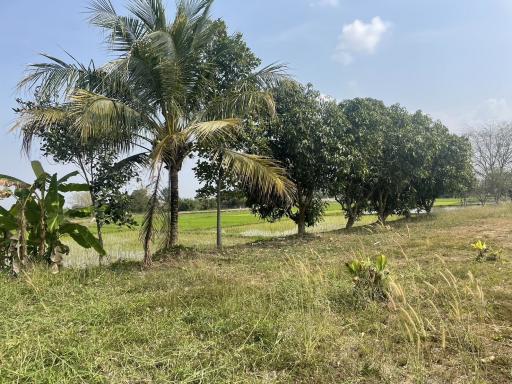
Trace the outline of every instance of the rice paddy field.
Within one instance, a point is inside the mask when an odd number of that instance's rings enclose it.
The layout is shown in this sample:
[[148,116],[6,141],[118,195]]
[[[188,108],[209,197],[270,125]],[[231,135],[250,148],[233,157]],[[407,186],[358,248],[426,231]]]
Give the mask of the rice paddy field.
[[[423,215],[406,220],[396,220],[385,227],[368,225],[348,231],[336,229],[311,234],[305,238],[281,237],[254,242],[265,231],[285,232],[292,229],[285,224],[248,223],[235,214],[226,216],[228,238],[232,244],[220,253],[212,249],[213,234],[201,222],[211,220],[203,215],[184,216],[182,239],[188,244],[201,243],[203,248],[187,248],[177,255],[165,255],[149,270],[142,271],[138,262],[115,263],[107,267],[70,268],[54,276],[41,265],[15,279],[0,275],[0,383],[142,383],[356,383],[495,384],[512,382],[512,205],[498,206],[439,209],[430,216]],[[361,300],[344,265],[355,258],[373,258],[380,253],[389,258],[389,299],[384,302]],[[480,239],[492,249],[501,251],[501,259],[478,262],[471,244]],[[124,250],[137,245],[135,233],[111,232],[110,244]],[[328,214],[324,228],[337,228],[343,224],[339,216]],[[246,237],[246,231],[262,231]]]
[[[296,226],[290,219],[285,219],[272,223],[262,220],[255,216],[247,209],[224,211],[222,218],[224,245],[228,247],[290,236],[296,233]],[[200,250],[205,250],[215,247],[216,231],[216,212],[189,212],[180,214],[180,242],[183,246]],[[105,226],[104,233],[105,246],[109,254],[107,262],[115,262],[121,260],[141,260],[143,256],[142,246],[139,237],[139,227],[130,228],[113,226]],[[330,202],[323,221],[313,228],[309,228],[307,232],[314,233],[326,232],[345,228],[346,221],[338,203]],[[78,266],[93,265],[99,263],[95,252],[82,249],[69,242],[71,247],[71,256],[67,262],[69,266]],[[440,208],[453,207],[460,207],[460,200],[453,198],[448,199],[439,199],[436,203],[436,207]],[[366,215],[355,226],[364,226],[376,221],[376,217],[372,215]],[[82,223],[90,226],[92,231],[96,231],[93,221],[83,221]],[[135,216],[136,222],[141,223],[143,219],[142,215]],[[157,236],[154,247],[158,248],[159,240]],[[396,217],[391,217],[390,221],[396,220]]]

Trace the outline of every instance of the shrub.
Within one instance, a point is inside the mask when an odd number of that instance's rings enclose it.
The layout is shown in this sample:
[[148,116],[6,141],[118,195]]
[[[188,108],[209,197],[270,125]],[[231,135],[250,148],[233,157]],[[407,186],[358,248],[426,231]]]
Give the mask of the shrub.
[[357,296],[359,298],[372,301],[385,301],[388,297],[388,281],[389,272],[387,268],[388,258],[384,255],[378,255],[373,263],[370,259],[364,260],[354,260],[351,262],[346,264],[347,269],[353,278],[354,286],[354,292]]
[[479,240],[473,244],[472,243],[472,248],[477,251],[476,261],[480,262],[487,261],[497,261],[501,259],[502,250],[493,250],[489,247],[488,247],[486,243]]

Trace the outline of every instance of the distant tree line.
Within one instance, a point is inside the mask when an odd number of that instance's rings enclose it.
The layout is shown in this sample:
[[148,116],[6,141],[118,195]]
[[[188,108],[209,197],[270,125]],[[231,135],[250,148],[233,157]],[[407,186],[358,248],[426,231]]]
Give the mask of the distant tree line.
[[[201,211],[214,210],[217,206],[217,202],[215,198],[180,198],[179,203],[179,212]],[[128,203],[128,210],[132,213],[144,213],[148,206],[150,197],[147,189],[143,188],[134,190],[129,196]],[[232,194],[222,198],[221,205],[221,209],[231,209],[246,208],[246,200],[244,196]],[[168,201],[164,198],[168,195],[166,189],[163,189],[161,194],[162,198],[159,205],[164,209],[168,209]]]

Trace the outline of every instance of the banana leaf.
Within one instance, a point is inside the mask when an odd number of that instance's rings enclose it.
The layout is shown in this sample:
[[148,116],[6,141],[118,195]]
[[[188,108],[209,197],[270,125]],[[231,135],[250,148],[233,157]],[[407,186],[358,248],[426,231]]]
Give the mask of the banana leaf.
[[79,173],[78,171],[74,171],[64,176],[58,180],[58,182],[59,184],[64,183],[69,180],[69,179],[78,175],[79,175]]
[[58,193],[58,185],[57,176],[56,174],[52,176],[49,186],[47,195],[45,198],[45,203],[47,215],[47,226],[48,232],[53,233],[58,229],[60,224],[63,220],[63,213],[64,197]]
[[38,179],[43,177],[47,176],[47,174],[44,170],[40,162],[38,161],[32,161],[31,164],[34,173]]
[[59,191],[64,193],[69,192],[87,192],[91,191],[89,185],[82,183],[69,183],[67,184],[59,184],[58,189]]
[[67,234],[75,241],[81,246],[88,249],[92,248],[98,252],[102,256],[106,255],[105,251],[99,242],[99,241],[90,231],[87,227],[75,223],[67,222],[60,225],[60,234]]

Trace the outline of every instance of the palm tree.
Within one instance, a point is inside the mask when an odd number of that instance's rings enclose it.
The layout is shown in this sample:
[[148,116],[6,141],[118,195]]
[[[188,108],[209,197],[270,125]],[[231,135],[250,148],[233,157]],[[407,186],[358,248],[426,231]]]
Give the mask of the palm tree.
[[[105,31],[108,46],[118,57],[92,73],[94,80],[84,87],[84,67],[47,56],[48,62],[30,66],[28,75],[20,82],[20,87],[36,86],[43,97],[62,93],[64,102],[60,107],[44,108],[28,112],[21,118],[29,125],[50,126],[65,117],[73,116],[75,127],[84,140],[92,136],[107,135],[113,145],[126,152],[139,145],[147,149],[150,155],[155,189],[142,228],[146,266],[151,263],[150,243],[153,236],[159,189],[162,179],[161,170],[168,169],[170,187],[168,223],[165,246],[170,247],[178,243],[179,173],[186,158],[193,153],[199,144],[217,148],[236,134],[242,125],[236,113],[264,106],[272,109],[271,96],[264,90],[276,84],[283,76],[281,66],[269,66],[248,77],[232,89],[212,97],[211,89],[216,87],[212,81],[214,68],[205,61],[202,53],[212,37],[213,31],[209,13],[213,0],[179,0],[174,19],[168,19],[162,0],[128,0],[129,16],[119,16],[109,0],[94,0],[90,7],[90,22]],[[260,182],[261,193],[284,196],[289,193],[284,175],[276,165],[245,167],[241,165],[252,160],[261,165],[261,160],[232,152],[229,162],[234,168],[245,169],[245,177]],[[26,141],[30,140],[31,133],[27,133]]]
[[240,184],[245,187],[251,189],[253,193],[271,198],[275,191],[264,189],[273,186],[284,184],[282,188],[283,192],[280,192],[281,186],[278,189],[279,196],[290,200],[294,190],[294,184],[287,179],[285,171],[277,165],[272,159],[262,156],[258,156],[221,147],[211,151],[216,168],[216,244],[218,249],[222,249],[223,245],[222,240],[222,218],[221,201],[223,185],[226,174],[230,174],[235,177]]

